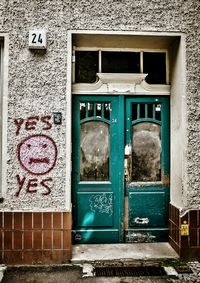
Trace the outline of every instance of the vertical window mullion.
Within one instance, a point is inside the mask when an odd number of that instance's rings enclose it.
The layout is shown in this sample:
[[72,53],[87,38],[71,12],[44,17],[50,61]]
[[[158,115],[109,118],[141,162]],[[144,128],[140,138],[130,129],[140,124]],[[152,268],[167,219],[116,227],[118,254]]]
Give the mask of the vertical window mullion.
[[89,107],[88,103],[86,103],[86,118],[88,118],[88,107]]
[[167,51],[166,54],[166,84],[169,84],[169,55]]
[[94,117],[96,117],[96,111],[97,105],[98,104],[94,103]]
[[153,119],[155,119],[155,104],[153,104]]
[[104,118],[104,103],[102,103],[102,110],[101,108],[102,112],[102,118]]
[[143,73],[143,51],[141,51],[140,54],[140,73]]
[[145,104],[145,118],[148,118],[148,104]]
[[99,51],[99,63],[98,61],[99,65],[98,68],[98,72],[101,73],[102,71],[102,53],[100,49]]
[[138,102],[137,107],[137,119],[141,118],[140,117],[140,104]]

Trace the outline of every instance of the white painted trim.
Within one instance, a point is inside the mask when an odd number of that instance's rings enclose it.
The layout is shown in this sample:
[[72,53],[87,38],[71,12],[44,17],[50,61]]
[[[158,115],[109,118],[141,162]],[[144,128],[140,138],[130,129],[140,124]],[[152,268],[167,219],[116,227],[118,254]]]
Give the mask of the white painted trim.
[[72,75],[72,36],[71,32],[67,32],[67,51],[68,49],[67,58],[67,76],[66,97],[66,147],[66,179],[65,186],[66,186],[65,190],[66,210],[70,212],[71,210],[71,177],[72,163],[71,158],[72,149],[71,130],[72,116],[71,109],[72,99],[71,95]]
[[100,34],[105,35],[129,35],[154,36],[170,36],[174,37],[175,36],[180,36],[184,34],[179,32],[172,32],[154,31],[118,31],[100,30],[70,30],[69,33],[74,34],[91,34],[96,35]]
[[2,122],[1,143],[1,169],[2,167],[1,174],[1,191],[2,197],[4,197],[6,193],[7,189],[7,134],[8,124],[7,126],[8,120],[8,59],[9,53],[8,34],[4,33],[0,33],[0,40],[2,40],[3,44],[1,60],[2,64],[1,65],[1,86],[2,84],[1,91],[1,114]]
[[170,83],[169,79],[170,75],[170,71],[169,64],[170,63],[169,60],[169,52],[166,52],[166,84],[169,85]]
[[91,84],[83,83],[72,84],[72,90],[73,94],[79,94],[84,95],[88,94],[97,95],[110,95],[114,94],[121,95],[157,95],[170,95],[170,85],[151,85],[145,82],[145,78],[148,74],[135,73],[131,74],[109,73],[97,73],[98,78],[99,78],[97,82]]
[[143,73],[143,51],[140,51],[140,73]]
[[[182,135],[182,141],[183,145],[182,156],[182,174],[183,192],[186,193],[187,191],[187,184],[188,180],[187,171],[187,159],[188,139],[187,131],[188,127],[188,117],[187,110],[186,91],[186,35],[182,35],[181,38],[180,47],[182,55],[182,91],[183,89],[182,96],[182,108],[181,106],[182,114],[182,129],[181,127]],[[188,196],[185,196],[185,203],[183,200],[183,205],[187,207]]]
[[99,67],[98,72],[101,73],[102,71],[102,50],[99,50],[99,58],[98,56],[99,62]]
[[77,51],[100,51],[98,50],[105,51],[111,51],[109,52],[115,51],[124,52],[122,51],[137,52],[154,52],[156,51],[158,53],[166,53],[169,51],[165,48],[147,48],[123,48],[125,47],[121,48],[111,47],[112,48],[104,47],[89,47],[83,46],[85,47],[77,46],[79,47],[74,46],[74,50]]
[[141,84],[141,83],[145,78],[147,75],[148,74],[134,73],[97,73],[97,75],[103,84],[109,83],[130,84]]
[[171,198],[170,203],[176,207],[180,208],[181,211],[185,209],[188,205],[188,201],[187,188],[188,184],[187,167],[187,153],[188,143],[187,132],[188,124],[187,113],[186,90],[186,36],[182,34],[179,42],[177,42],[173,49],[176,55],[176,57],[173,63],[175,64],[173,70],[171,85],[172,85],[171,92],[170,110],[171,112],[170,119],[170,124],[171,132],[170,136],[171,146],[170,153],[171,151],[170,178],[170,194]]

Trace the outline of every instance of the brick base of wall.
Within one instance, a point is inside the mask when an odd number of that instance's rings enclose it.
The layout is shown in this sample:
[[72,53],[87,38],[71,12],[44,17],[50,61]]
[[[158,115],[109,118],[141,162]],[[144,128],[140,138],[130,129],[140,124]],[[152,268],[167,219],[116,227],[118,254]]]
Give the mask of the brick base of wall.
[[[169,237],[169,242],[171,245],[176,251],[180,256],[181,258],[194,259],[200,259],[200,210],[191,210],[187,212],[184,216],[180,216],[180,214],[179,209],[172,205],[170,205],[170,210],[169,208],[170,213],[169,222],[169,228],[170,232]],[[190,235],[186,236],[181,235],[181,225],[184,224],[188,224],[189,226],[189,234]]]
[[72,254],[71,235],[71,213],[65,212],[0,212],[0,227],[1,231],[0,236],[0,263],[9,264],[41,264],[64,263],[71,259]]
[[[51,264],[68,262],[72,256],[71,229],[71,213],[65,212],[0,212],[0,227],[1,231],[0,236],[0,263],[9,264]],[[169,231],[170,229],[169,242],[179,255],[181,258],[200,259],[200,210],[191,210],[181,217],[180,214],[179,209],[170,204]],[[189,236],[182,236],[180,232],[181,224],[183,224],[188,222],[189,228]]]

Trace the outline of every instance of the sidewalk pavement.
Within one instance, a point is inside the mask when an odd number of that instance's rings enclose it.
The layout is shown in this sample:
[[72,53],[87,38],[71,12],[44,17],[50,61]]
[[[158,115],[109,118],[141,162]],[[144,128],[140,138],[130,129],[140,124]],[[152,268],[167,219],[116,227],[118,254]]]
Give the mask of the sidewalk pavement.
[[187,263],[193,272],[192,273],[178,274],[178,278],[170,278],[169,276],[163,277],[83,277],[83,265],[79,264],[67,264],[51,266],[16,266],[8,267],[5,271],[5,266],[1,266],[0,271],[2,275],[4,271],[4,276],[2,281],[0,281],[2,283],[66,283],[77,283],[81,282],[90,283],[136,283],[183,283],[200,283],[200,264],[198,261]]

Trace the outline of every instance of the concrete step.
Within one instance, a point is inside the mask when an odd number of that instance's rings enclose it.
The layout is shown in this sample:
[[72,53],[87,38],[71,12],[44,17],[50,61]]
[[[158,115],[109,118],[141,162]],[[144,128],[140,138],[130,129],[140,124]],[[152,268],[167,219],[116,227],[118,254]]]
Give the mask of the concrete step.
[[169,244],[170,243],[145,243],[123,244],[82,244],[73,246],[72,258],[71,263],[85,263],[107,261],[105,262],[112,261],[120,261],[118,262],[125,261],[154,261],[175,260],[179,258],[178,254],[177,254]]

